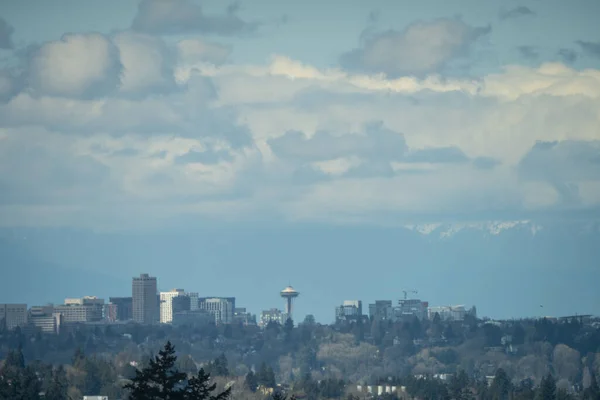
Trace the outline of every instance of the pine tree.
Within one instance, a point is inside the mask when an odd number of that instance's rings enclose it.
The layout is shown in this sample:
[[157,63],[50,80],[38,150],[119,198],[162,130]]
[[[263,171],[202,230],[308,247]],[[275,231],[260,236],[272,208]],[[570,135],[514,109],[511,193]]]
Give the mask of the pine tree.
[[231,394],[231,387],[216,395],[211,395],[216,389],[216,383],[210,384],[210,374],[207,373],[201,368],[196,376],[190,378],[185,389],[185,393],[184,400],[227,400]]
[[185,373],[179,372],[175,367],[176,358],[174,346],[168,341],[158,355],[151,359],[148,366],[142,370],[136,370],[136,376],[124,388],[130,391],[129,400],[181,400],[186,399],[185,395],[186,391],[184,385],[187,377]]
[[537,391],[536,396],[536,400],[554,400],[556,397],[556,385],[553,375],[549,374],[543,378]]
[[245,378],[245,385],[250,391],[255,392],[257,388],[258,385],[257,378],[253,371],[249,371]]
[[67,394],[68,384],[65,369],[60,365],[57,369],[52,372],[52,377],[48,387],[45,393],[44,400],[67,400]]
[[591,371],[591,379],[590,386],[584,391],[584,395],[583,398],[587,400],[600,400],[600,388],[597,381],[595,374]]

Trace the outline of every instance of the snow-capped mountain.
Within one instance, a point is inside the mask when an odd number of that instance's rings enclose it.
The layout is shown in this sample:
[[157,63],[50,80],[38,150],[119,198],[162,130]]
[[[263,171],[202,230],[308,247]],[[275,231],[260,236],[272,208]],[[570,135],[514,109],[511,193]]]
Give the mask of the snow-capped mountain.
[[471,231],[478,231],[487,235],[497,236],[504,232],[517,230],[522,231],[528,231],[533,237],[544,228],[542,225],[530,220],[514,220],[512,221],[484,221],[457,223],[440,223],[414,224],[404,225],[405,228],[419,233],[423,235],[430,235],[437,236],[441,238],[450,238],[461,232],[468,230]]

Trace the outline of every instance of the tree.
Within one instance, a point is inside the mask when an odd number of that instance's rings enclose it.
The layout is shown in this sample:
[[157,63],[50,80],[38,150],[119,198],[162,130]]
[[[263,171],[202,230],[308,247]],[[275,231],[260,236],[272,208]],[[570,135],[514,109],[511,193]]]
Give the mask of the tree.
[[213,361],[210,365],[210,373],[214,374],[216,376],[222,376],[224,377],[229,375],[228,365],[228,361],[224,353],[223,353]]
[[61,365],[57,369],[52,372],[51,380],[45,392],[44,400],[66,400],[67,398],[68,383],[65,370]]
[[253,371],[249,371],[245,378],[245,385],[250,391],[255,392],[257,388],[258,384],[257,378]]
[[536,400],[554,400],[556,397],[556,384],[554,379],[552,375],[548,374],[547,376],[543,377],[539,387],[536,394]]
[[196,376],[190,378],[185,389],[185,393],[184,400],[225,400],[229,398],[231,394],[231,387],[216,395],[211,394],[216,390],[216,383],[210,383],[210,374],[207,373],[201,368]]
[[130,392],[129,400],[182,400],[186,398],[186,392],[184,384],[187,377],[185,373],[179,372],[175,367],[176,358],[174,346],[168,341],[158,355],[151,359],[148,366],[142,370],[136,370],[136,375],[131,382],[127,384],[123,387]]
[[502,368],[499,368],[496,373],[490,389],[493,400],[503,400],[508,399],[512,388],[512,386],[507,374]]

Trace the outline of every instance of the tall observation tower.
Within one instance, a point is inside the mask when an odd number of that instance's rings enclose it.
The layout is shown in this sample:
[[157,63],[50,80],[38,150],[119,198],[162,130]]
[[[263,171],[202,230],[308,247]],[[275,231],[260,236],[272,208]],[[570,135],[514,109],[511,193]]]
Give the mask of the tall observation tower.
[[290,286],[289,286],[280,292],[281,297],[285,299],[286,299],[286,313],[291,320],[292,317],[292,309],[293,299],[299,296],[300,293],[298,292]]

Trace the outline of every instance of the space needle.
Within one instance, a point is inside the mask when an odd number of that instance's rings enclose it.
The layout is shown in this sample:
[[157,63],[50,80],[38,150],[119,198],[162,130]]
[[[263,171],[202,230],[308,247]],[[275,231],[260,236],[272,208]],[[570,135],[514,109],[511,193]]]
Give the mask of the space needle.
[[300,293],[297,291],[291,286],[287,286],[285,289],[280,292],[280,296],[285,299],[286,299],[286,313],[288,318],[292,319],[292,309],[293,299],[294,299],[299,296]]

